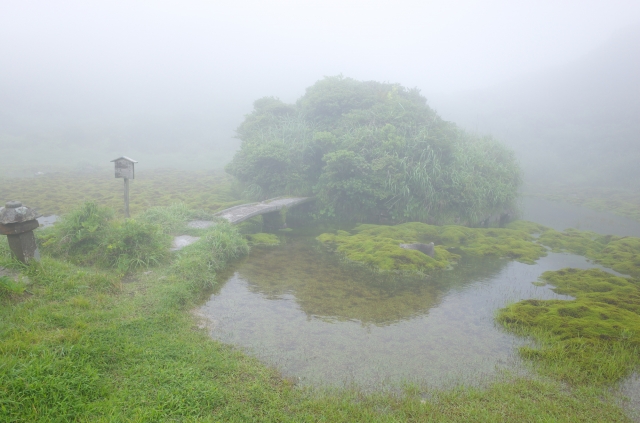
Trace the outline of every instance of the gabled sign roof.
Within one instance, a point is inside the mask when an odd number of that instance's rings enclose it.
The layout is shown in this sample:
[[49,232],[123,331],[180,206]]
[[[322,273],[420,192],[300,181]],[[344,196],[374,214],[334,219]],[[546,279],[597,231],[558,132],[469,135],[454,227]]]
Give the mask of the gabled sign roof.
[[110,161],[113,162],[118,161],[122,159],[123,159],[128,161],[132,163],[137,163],[139,162],[135,160],[125,156],[122,156],[116,159]]

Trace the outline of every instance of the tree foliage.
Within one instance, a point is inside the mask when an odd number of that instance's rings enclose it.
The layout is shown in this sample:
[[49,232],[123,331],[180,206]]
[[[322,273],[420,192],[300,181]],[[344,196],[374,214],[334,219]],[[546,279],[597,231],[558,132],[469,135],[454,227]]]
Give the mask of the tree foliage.
[[242,142],[241,148],[226,170],[245,183],[254,197],[263,198],[279,195],[317,195],[320,214],[332,218],[373,221],[383,219],[395,221],[456,222],[476,224],[513,208],[521,178],[519,167],[512,152],[489,137],[479,138],[464,132],[455,125],[440,118],[417,89],[407,89],[397,84],[358,81],[340,76],[319,80],[292,106],[270,96],[256,100],[253,111],[238,128],[237,133]]

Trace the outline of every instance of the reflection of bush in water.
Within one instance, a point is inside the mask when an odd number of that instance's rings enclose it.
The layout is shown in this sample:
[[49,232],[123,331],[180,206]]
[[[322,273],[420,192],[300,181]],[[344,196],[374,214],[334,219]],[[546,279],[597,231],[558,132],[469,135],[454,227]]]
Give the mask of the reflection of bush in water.
[[273,234],[265,233],[257,233],[255,234],[249,234],[245,235],[245,237],[251,246],[272,246],[280,244],[280,240],[277,235]]
[[394,274],[374,274],[358,266],[349,266],[339,262],[334,256],[316,248],[310,239],[289,238],[286,244],[276,249],[253,249],[250,258],[243,262],[237,270],[240,276],[248,280],[250,288],[273,298],[286,294],[293,294],[301,308],[307,315],[339,320],[358,320],[366,324],[386,325],[418,315],[426,314],[430,308],[436,306],[445,293],[452,288],[465,286],[477,280],[488,278],[498,273],[506,263],[504,260],[464,257],[454,270],[439,273],[431,277],[404,277]]

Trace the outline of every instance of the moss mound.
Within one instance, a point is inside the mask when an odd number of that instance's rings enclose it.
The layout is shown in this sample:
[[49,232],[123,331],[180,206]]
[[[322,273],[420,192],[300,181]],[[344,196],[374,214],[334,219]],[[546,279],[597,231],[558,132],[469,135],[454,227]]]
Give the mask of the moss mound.
[[567,382],[600,384],[614,382],[627,375],[640,363],[638,352],[640,345],[640,284],[638,280],[619,277],[598,269],[581,270],[573,269],[545,272],[541,277],[542,281],[555,286],[554,292],[574,296],[575,300],[527,300],[512,305],[499,311],[498,321],[510,330],[522,335],[531,336],[540,342],[537,348],[526,346],[519,350],[524,357],[546,363],[540,369]]
[[[489,256],[513,259],[526,263],[533,263],[538,258],[546,254],[545,248],[537,243],[528,231],[519,229],[493,228],[489,229],[464,227],[455,225],[437,226],[416,222],[392,226],[365,224],[357,226],[352,232],[340,231],[320,235],[317,239],[330,249],[342,255],[348,260],[364,264],[380,271],[423,272],[438,269],[444,269],[454,265],[461,257],[447,250],[457,248],[469,255],[480,256]],[[433,258],[420,252],[401,248],[400,243],[435,242],[435,254]]]
[[552,248],[553,251],[562,252],[564,251],[582,255],[616,271],[636,277],[640,276],[640,238],[632,237],[604,236],[591,232],[568,229],[563,232],[549,230],[540,235],[539,242]]

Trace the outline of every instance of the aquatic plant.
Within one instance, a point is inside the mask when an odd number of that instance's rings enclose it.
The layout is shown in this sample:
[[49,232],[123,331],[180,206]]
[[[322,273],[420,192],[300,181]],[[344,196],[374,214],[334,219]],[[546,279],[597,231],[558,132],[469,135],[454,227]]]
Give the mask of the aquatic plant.
[[[383,271],[423,272],[436,269],[444,269],[453,265],[459,260],[460,256],[449,251],[450,248],[456,248],[467,254],[475,256],[488,256],[513,259],[525,263],[532,263],[540,257],[546,255],[546,249],[535,242],[534,238],[525,230],[498,228],[471,228],[453,225],[437,226],[416,222],[412,222],[393,226],[366,224],[358,225],[350,232],[338,231],[334,234],[328,233],[320,235],[317,239],[327,247],[343,256],[350,261],[362,263],[375,269]],[[418,242],[435,242],[435,256],[432,258],[420,252],[401,248],[398,244],[415,243]]]
[[545,364],[539,368],[542,372],[575,384],[599,384],[615,382],[627,375],[640,364],[640,281],[616,276],[599,269],[580,270],[568,268],[557,271],[544,272],[540,280],[554,286],[553,292],[574,296],[575,300],[524,300],[499,311],[496,319],[508,329],[524,336],[531,336],[537,341],[536,345],[520,347],[520,353],[525,357]]
[[280,240],[277,235],[268,233],[257,233],[253,234],[249,234],[245,235],[246,238],[251,246],[263,245],[264,246],[272,246],[280,244]]
[[326,219],[352,221],[389,221],[396,222],[417,221],[446,223],[485,224],[500,218],[501,214],[514,210],[518,187],[521,181],[520,170],[512,152],[493,139],[476,137],[441,119],[428,105],[417,89],[407,89],[396,84],[357,81],[340,76],[326,78],[312,85],[295,105],[288,105],[275,98],[261,98],[254,103],[254,110],[236,130],[243,143],[226,170],[244,183],[248,191],[262,199],[279,195],[317,195],[316,216]]

